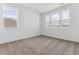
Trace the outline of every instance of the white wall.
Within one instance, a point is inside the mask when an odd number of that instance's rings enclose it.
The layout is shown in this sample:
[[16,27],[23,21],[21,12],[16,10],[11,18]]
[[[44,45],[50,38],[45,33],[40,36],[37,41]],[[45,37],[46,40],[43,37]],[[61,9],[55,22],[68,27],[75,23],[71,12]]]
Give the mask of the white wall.
[[65,7],[69,7],[70,9],[70,28],[66,30],[67,29],[57,28],[45,28],[45,20],[43,18],[42,21],[41,20],[42,23],[42,28],[41,26],[42,30],[42,33],[41,31],[42,35],[46,35],[47,36],[59,38],[72,41],[79,42],[79,4],[71,4],[67,6],[63,6]]
[[[15,41],[15,40],[24,39],[24,38],[33,37],[34,36],[40,35],[40,29],[39,29],[40,28],[40,20],[39,20],[40,19],[39,13],[36,12],[28,8],[26,8],[22,6],[20,6],[16,4],[0,4],[1,7],[0,8],[1,8],[2,6],[9,6],[9,7],[12,7],[15,8],[19,10],[19,28],[18,29],[0,29],[0,45],[1,43],[10,42],[10,41]],[[0,17],[0,22],[3,19]],[[0,12],[2,12],[1,9],[0,9]],[[1,15],[2,16],[2,15]]]

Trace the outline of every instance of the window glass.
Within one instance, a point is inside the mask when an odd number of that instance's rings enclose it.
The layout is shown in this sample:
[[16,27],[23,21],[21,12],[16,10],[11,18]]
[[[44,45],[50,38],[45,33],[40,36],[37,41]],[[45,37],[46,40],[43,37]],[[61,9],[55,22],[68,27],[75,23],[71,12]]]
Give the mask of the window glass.
[[53,13],[53,12],[50,14],[48,14],[45,16],[46,26],[50,26],[53,27],[51,26],[58,27],[69,27],[69,16],[70,18],[69,13],[69,9],[61,9],[60,7],[60,10],[56,11]]
[[64,25],[69,25],[69,9],[65,9],[67,10],[62,10],[61,13],[61,24]]
[[4,15],[5,17],[16,18],[17,17],[17,13],[16,9],[10,8],[5,8],[4,11]]
[[51,15],[51,19],[52,25],[59,25],[60,23],[60,17],[59,13],[55,13]]
[[50,15],[47,15],[45,16],[46,26],[50,26],[51,24]]
[[3,9],[4,13],[3,11],[4,19],[4,28],[17,28],[18,26],[18,21],[17,10],[14,8],[9,8],[7,7]]

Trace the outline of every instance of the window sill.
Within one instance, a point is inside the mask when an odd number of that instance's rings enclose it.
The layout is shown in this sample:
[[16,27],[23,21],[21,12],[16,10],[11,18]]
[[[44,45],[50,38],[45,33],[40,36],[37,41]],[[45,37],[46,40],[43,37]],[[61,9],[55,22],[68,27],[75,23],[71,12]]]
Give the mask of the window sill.
[[58,26],[60,27],[56,26],[49,26],[45,28],[49,28],[60,29],[70,29],[69,25],[68,27],[66,27]]

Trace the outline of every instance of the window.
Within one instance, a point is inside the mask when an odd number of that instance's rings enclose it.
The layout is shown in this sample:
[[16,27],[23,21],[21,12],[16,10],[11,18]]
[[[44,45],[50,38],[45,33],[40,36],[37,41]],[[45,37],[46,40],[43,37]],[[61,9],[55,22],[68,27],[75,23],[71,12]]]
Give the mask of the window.
[[4,24],[4,28],[17,28],[18,26],[18,17],[17,10],[13,8],[12,8],[7,7],[3,8],[3,14]]
[[62,10],[61,13],[61,22],[62,26],[69,26],[69,9],[65,9],[67,10]]
[[50,28],[51,24],[50,15],[45,15],[45,17],[46,23],[45,21],[47,27],[48,25]]
[[55,13],[51,15],[51,22],[52,26],[58,26],[60,23],[60,17],[59,13]]
[[45,17],[46,22],[46,26],[49,27],[49,26],[52,27],[69,27],[69,9],[62,9],[64,10],[57,11],[53,13],[53,11],[51,14],[47,14]]

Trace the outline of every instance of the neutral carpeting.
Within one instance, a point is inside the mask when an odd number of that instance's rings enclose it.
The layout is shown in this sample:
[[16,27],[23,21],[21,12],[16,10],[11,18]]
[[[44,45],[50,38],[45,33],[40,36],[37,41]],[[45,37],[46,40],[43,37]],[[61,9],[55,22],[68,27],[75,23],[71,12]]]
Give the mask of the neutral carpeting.
[[28,38],[30,39],[25,39],[17,41],[4,44],[1,44],[0,47],[0,55],[79,55],[79,43],[72,42],[58,39],[48,37],[44,36],[36,36],[38,37]]

